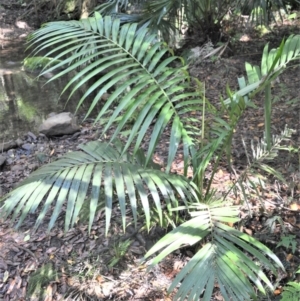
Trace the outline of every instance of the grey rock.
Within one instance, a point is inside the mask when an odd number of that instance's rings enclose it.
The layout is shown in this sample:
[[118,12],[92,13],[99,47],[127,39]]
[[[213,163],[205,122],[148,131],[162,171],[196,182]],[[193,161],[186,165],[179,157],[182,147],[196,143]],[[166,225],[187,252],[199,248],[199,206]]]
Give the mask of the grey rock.
[[70,139],[71,141],[72,139],[72,141],[77,139],[81,134],[81,132],[76,132],[75,135],[74,133]]
[[2,166],[6,161],[6,156],[0,155],[0,166]]
[[28,168],[33,171],[34,170],[35,170],[40,166],[36,163],[32,163],[28,165]]
[[37,136],[31,132],[30,131],[27,133],[27,137],[28,135],[34,142],[37,138]]
[[15,153],[17,152],[13,149],[11,149],[7,151],[7,156],[10,158],[15,158]]
[[39,152],[43,152],[46,148],[46,144],[42,143],[39,143],[35,146],[37,147],[37,151]]
[[14,160],[13,158],[9,158],[6,160],[6,164],[9,165],[13,164]]
[[48,141],[49,139],[48,138],[45,134],[39,133],[39,136],[40,140],[44,140]]
[[47,79],[49,79],[53,77],[55,75],[53,73],[49,72],[41,75],[43,76],[43,77]]
[[23,171],[24,169],[24,167],[20,165],[14,165],[11,167],[11,171]]
[[8,142],[0,143],[0,151],[5,151],[10,149],[15,148],[17,147],[17,143],[14,141],[10,141]]
[[21,139],[19,138],[15,141],[17,145],[19,147],[25,142]]
[[48,114],[47,117],[48,118],[52,117],[58,114],[56,112],[52,112]]
[[39,132],[46,135],[47,136],[57,136],[69,134],[73,134],[78,131],[80,130],[80,128],[77,121],[77,118],[73,116],[70,112],[65,112],[50,117],[44,121],[42,125],[39,128]]
[[22,149],[30,151],[36,146],[34,144],[26,143],[22,145]]
[[9,66],[14,66],[18,65],[18,62],[11,61],[7,61],[6,64]]

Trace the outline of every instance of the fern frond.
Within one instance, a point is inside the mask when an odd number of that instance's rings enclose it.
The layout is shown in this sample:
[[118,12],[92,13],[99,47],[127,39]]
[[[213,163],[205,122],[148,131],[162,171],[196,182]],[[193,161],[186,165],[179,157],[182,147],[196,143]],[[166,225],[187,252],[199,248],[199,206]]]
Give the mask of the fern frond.
[[251,140],[252,157],[252,161],[248,169],[252,169],[256,168],[262,170],[267,173],[276,177],[285,183],[284,177],[276,170],[270,166],[264,163],[265,161],[269,162],[278,156],[278,151],[287,149],[286,145],[282,145],[282,141],[283,142],[290,140],[291,136],[295,131],[286,127],[285,128],[280,135],[275,135],[272,137],[272,141],[270,150],[268,150],[267,143],[265,138],[261,139],[255,146],[253,141]]
[[281,297],[280,301],[296,301],[300,300],[300,283],[294,282],[290,282],[282,289],[284,289],[282,295],[282,299]]

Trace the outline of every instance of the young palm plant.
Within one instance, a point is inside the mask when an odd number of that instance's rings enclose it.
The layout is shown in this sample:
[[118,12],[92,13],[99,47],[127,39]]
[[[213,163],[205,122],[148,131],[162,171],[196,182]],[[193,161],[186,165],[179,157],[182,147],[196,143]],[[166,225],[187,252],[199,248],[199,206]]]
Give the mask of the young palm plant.
[[[245,66],[247,75],[247,80],[243,77],[238,79],[240,90],[237,95],[237,97],[244,96],[247,102],[248,97],[252,98],[259,92],[263,90],[264,92],[264,108],[265,130],[265,134],[268,148],[270,151],[272,138],[271,129],[272,99],[271,90],[271,84],[276,85],[278,76],[287,68],[288,63],[289,63],[300,58],[300,35],[290,35],[287,40],[283,40],[280,46],[276,49],[272,49],[268,52],[268,43],[264,48],[260,69],[259,66],[253,66],[246,62]],[[230,99],[224,102],[229,104]]]
[[[279,150],[286,148],[281,145],[284,140],[289,139],[294,131],[287,128],[280,135],[273,138],[271,150],[267,149],[266,142],[262,140],[256,147],[252,146],[252,160],[233,185],[224,196],[217,195],[207,184],[206,199],[202,198],[199,203],[191,204],[187,207],[178,207],[173,210],[186,210],[190,213],[191,219],[183,223],[166,235],[151,248],[144,257],[147,258],[161,251],[151,262],[151,267],[159,262],[172,252],[184,246],[197,244],[201,242],[202,247],[187,264],[176,277],[169,289],[170,292],[180,285],[174,300],[199,300],[200,295],[205,300],[211,300],[216,281],[225,300],[257,300],[257,294],[253,289],[253,283],[261,293],[272,295],[273,289],[271,283],[265,274],[263,269],[277,273],[271,261],[277,261],[276,256],[262,244],[253,238],[229,226],[239,221],[237,206],[229,206],[226,199],[229,193],[235,186],[240,189],[246,198],[244,185],[255,185],[250,178],[256,176],[261,177],[261,173],[257,173],[257,170],[283,179],[281,175],[270,167],[264,164],[264,160],[273,160],[277,155]],[[227,134],[222,139],[216,138],[215,143],[220,148],[213,149],[218,158],[227,151],[225,146],[231,139],[231,131],[235,126],[226,124]],[[240,117],[246,105],[241,98],[239,104],[234,104],[230,111]],[[201,163],[193,166],[196,171],[205,167]],[[219,165],[217,159],[214,164],[213,171],[217,169]],[[259,264],[252,261],[255,257]],[[210,182],[214,179],[211,173]],[[202,148],[199,153],[203,154]]]
[[254,18],[257,24],[269,24],[270,18],[275,21],[274,13],[278,11],[282,21],[280,10],[286,10],[290,4],[289,1],[275,0],[254,0],[250,1],[244,0],[238,0],[234,1],[226,0],[185,0],[181,1],[175,0],[168,0],[160,1],[154,0],[150,1],[144,0],[105,0],[102,4],[95,8],[100,14],[113,16],[118,18],[124,23],[131,23],[136,22],[142,27],[147,27],[151,32],[160,33],[164,40],[172,44],[176,43],[176,35],[180,34],[181,30],[183,24],[196,33],[200,30],[203,36],[208,37],[215,42],[219,42],[221,26],[221,22],[226,14],[231,14],[232,11],[241,11],[250,16],[253,22]]
[[[273,287],[265,272],[276,275],[278,269],[283,269],[281,262],[268,248],[253,238],[227,225],[238,221],[238,208],[227,203],[210,188],[213,175],[210,179],[208,185],[204,188],[205,169],[214,161],[212,175],[224,153],[230,156],[229,145],[238,120],[247,106],[243,98],[234,99],[227,105],[223,103],[222,110],[217,110],[205,98],[199,82],[191,78],[179,58],[174,57],[163,43],[157,42],[155,35],[149,33],[147,28],[138,29],[136,24],[120,25],[120,20],[102,16],[96,13],[94,17],[78,21],[54,22],[45,25],[31,36],[30,45],[35,47],[34,54],[42,50],[48,49],[46,56],[57,60],[58,64],[45,67],[43,73],[62,69],[51,80],[75,70],[76,74],[64,90],[70,89],[70,96],[90,79],[97,76],[94,82],[79,101],[78,108],[92,92],[96,93],[88,111],[87,116],[94,110],[102,95],[109,89],[113,90],[97,116],[96,121],[106,117],[108,121],[103,130],[103,136],[111,126],[115,126],[114,134],[108,142],[94,141],[80,146],[80,151],[69,153],[62,158],[42,167],[2,199],[1,214],[20,226],[29,213],[39,212],[35,227],[39,227],[47,212],[52,211],[49,230],[53,227],[58,217],[65,207],[65,231],[75,224],[84,203],[89,201],[89,231],[92,225],[96,211],[105,207],[106,233],[108,233],[113,206],[119,208],[124,229],[126,225],[126,206],[130,206],[135,223],[139,212],[143,210],[148,228],[151,220],[151,208],[155,207],[161,223],[164,211],[171,212],[181,209],[189,209],[192,219],[177,227],[148,252],[147,257],[165,247],[153,263],[158,261],[177,248],[203,241],[202,247],[175,279],[171,289],[184,279],[177,296],[181,300],[195,300],[204,292],[204,300],[209,300],[217,283],[225,300],[249,300],[256,297],[253,285],[264,294],[266,284],[272,291]],[[164,172],[151,161],[162,134],[167,128],[170,134],[168,157]],[[184,162],[184,175],[170,174],[170,168],[180,145]],[[135,111],[138,115],[124,143],[118,137]],[[153,122],[147,154],[142,151],[141,145]],[[205,109],[212,117],[209,129],[204,127]],[[186,177],[189,164],[194,168],[192,180]],[[261,266],[254,264],[253,257],[260,261]],[[196,112],[203,112],[203,116],[194,117]]]

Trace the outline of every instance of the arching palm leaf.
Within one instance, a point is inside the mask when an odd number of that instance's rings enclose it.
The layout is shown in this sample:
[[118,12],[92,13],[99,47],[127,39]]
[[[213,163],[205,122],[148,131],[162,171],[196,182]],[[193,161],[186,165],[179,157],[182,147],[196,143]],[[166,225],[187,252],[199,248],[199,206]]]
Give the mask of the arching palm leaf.
[[20,226],[27,215],[36,211],[39,206],[39,215],[36,222],[36,227],[38,227],[53,204],[54,208],[49,225],[50,231],[66,203],[65,230],[73,226],[77,219],[83,203],[90,199],[89,230],[91,228],[95,215],[100,196],[100,190],[103,186],[105,198],[106,231],[108,230],[114,201],[118,200],[122,218],[123,227],[125,228],[126,207],[129,202],[135,222],[137,218],[137,206],[142,207],[145,214],[147,227],[150,222],[150,199],[155,205],[161,221],[162,217],[162,201],[170,209],[178,206],[178,195],[184,204],[196,199],[196,189],[184,177],[169,175],[149,165],[145,166],[145,157],[142,152],[138,152],[138,156],[124,155],[114,146],[96,141],[80,146],[82,152],[67,153],[64,157],[37,170],[17,188],[3,198],[4,204],[1,210],[4,218],[12,214],[12,223],[20,215],[17,226]]
[[[199,90],[191,89],[190,78],[184,67],[173,67],[177,58],[172,55],[168,57],[169,49],[162,43],[155,42],[156,35],[149,35],[147,29],[140,29],[137,33],[137,24],[130,24],[120,25],[120,20],[109,17],[103,18],[97,12],[94,17],[72,22],[55,22],[47,24],[36,32],[31,39],[31,45],[40,44],[35,48],[35,53],[47,48],[53,47],[46,55],[62,61],[53,67],[47,66],[44,73],[65,68],[56,75],[51,80],[82,67],[81,69],[68,84],[65,90],[72,87],[70,97],[84,84],[90,79],[96,76],[97,80],[87,90],[79,102],[78,108],[92,92],[97,92],[87,113],[88,116],[101,99],[102,95],[110,89],[114,90],[100,111],[96,120],[101,120],[109,111],[113,110],[104,129],[103,134],[117,121],[118,125],[112,138],[114,139],[131,119],[133,112],[140,111],[139,115],[132,129],[123,152],[127,150],[131,144],[135,143],[134,152],[138,150],[146,133],[154,118],[158,115],[151,137],[146,162],[151,160],[154,150],[162,133],[170,122],[171,134],[169,139],[176,143],[170,143],[167,171],[169,169],[181,140],[186,147],[185,152],[185,160],[188,156],[188,149],[193,143],[193,134],[198,131],[191,132],[191,121],[200,123],[195,119],[187,118],[190,112],[201,108],[201,100],[199,100]],[[130,86],[134,87],[128,92]]]
[[139,24],[139,28],[143,28],[147,27],[150,32],[162,36],[164,41],[176,43],[176,33],[180,29],[180,25],[182,25],[183,7],[182,1],[175,0],[153,1],[137,1],[109,0],[94,9],[104,15],[108,15],[117,17],[124,23],[131,23],[136,22]]
[[[243,97],[248,95],[252,92],[252,97],[256,94],[263,89],[274,80],[275,80],[278,75],[284,71],[287,66],[287,64],[294,60],[299,59],[300,55],[300,35],[290,35],[287,40],[283,40],[280,46],[276,49],[271,49],[269,52],[268,44],[265,46],[261,62],[261,68],[258,66],[252,65],[246,62],[245,66],[247,74],[247,79],[243,77],[239,79],[239,83],[240,89],[234,96],[233,94],[233,99],[237,99],[242,96]],[[229,97],[225,102],[226,104],[230,103]]]
[[[265,132],[268,149],[270,150],[271,144],[271,112],[272,108],[271,89],[271,82],[277,78],[279,74],[283,72],[289,62],[300,58],[300,35],[291,35],[287,40],[283,40],[280,46],[276,49],[271,49],[269,53],[268,44],[264,48],[261,64],[261,68],[252,65],[246,62],[247,81],[244,77],[240,78],[239,79],[240,90],[231,98],[236,99],[243,96],[248,103],[248,95],[253,96],[263,89],[265,90],[264,108],[265,122]],[[229,103],[229,98],[224,103]]]
[[[174,300],[198,300],[203,291],[205,293],[201,300],[210,301],[215,283],[217,283],[221,291],[223,298],[227,301],[234,300],[238,301],[256,299],[256,294],[253,288],[253,283],[263,293],[265,293],[264,285],[266,285],[273,290],[272,285],[262,268],[276,275],[278,268],[284,269],[280,261],[267,247],[248,235],[240,232],[224,224],[237,222],[237,207],[224,207],[219,201],[209,205],[202,205],[190,206],[194,209],[197,208],[199,212],[193,212],[194,218],[182,224],[162,238],[145,256],[147,258],[156,252],[162,250],[160,254],[153,259],[152,265],[156,264],[173,251],[181,247],[195,244],[210,236],[210,242],[206,243],[194,256],[181,271],[176,277],[169,289],[171,292],[178,284],[182,283]],[[249,256],[256,258],[261,265],[257,265]]]

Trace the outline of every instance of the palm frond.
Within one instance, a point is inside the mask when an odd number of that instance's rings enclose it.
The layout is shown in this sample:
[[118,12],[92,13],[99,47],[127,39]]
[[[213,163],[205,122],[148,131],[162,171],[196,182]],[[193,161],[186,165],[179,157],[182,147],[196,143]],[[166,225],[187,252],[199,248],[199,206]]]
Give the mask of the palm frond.
[[[269,151],[267,147],[266,137],[263,138],[255,145],[252,139],[251,141],[251,147],[252,153],[250,154],[248,153],[246,145],[244,141],[243,141],[245,153],[247,158],[248,164],[247,168],[242,172],[237,181],[241,188],[246,184],[250,183],[251,189],[252,187],[259,198],[260,194],[257,189],[257,186],[261,186],[264,187],[265,176],[261,172],[274,176],[279,180],[285,183],[286,181],[281,173],[266,163],[271,162],[277,157],[280,150],[289,150],[289,147],[285,145],[282,145],[282,143],[290,140],[291,136],[295,131],[286,127],[285,128],[280,135],[274,135],[272,138],[272,143]],[[257,172],[258,169],[260,172]]]
[[[155,42],[156,36],[149,34],[147,28],[137,30],[137,24],[130,24],[120,25],[120,20],[107,16],[103,18],[96,12],[95,16],[79,21],[57,22],[49,23],[34,33],[30,41],[31,46],[38,45],[35,49],[34,53],[53,47],[45,56],[50,56],[62,62],[54,66],[47,66],[43,73],[58,70],[63,67],[65,68],[49,80],[53,80],[80,67],[81,69],[67,85],[64,91],[70,88],[70,98],[84,84],[91,78],[96,78],[95,82],[90,86],[80,100],[77,109],[92,93],[96,93],[88,111],[87,116],[93,111],[105,92],[112,88],[111,94],[97,116],[96,121],[106,116],[107,113],[113,111],[103,131],[103,135],[115,122],[117,125],[112,140],[118,135],[127,123],[131,121],[131,117],[134,112],[139,111],[139,115],[133,126],[125,147],[124,152],[134,143],[134,153],[140,148],[142,141],[154,119],[158,115],[151,137],[146,161],[150,162],[155,148],[162,133],[170,123],[170,140],[177,142],[170,145],[167,171],[169,170],[180,142],[189,147],[193,144],[193,136],[197,131],[191,133],[187,119],[181,117],[197,109],[201,109],[202,100],[198,89],[191,88],[191,79],[179,59],[169,54],[169,49],[163,43]],[[175,61],[181,66],[173,68]],[[132,87],[129,92],[127,87]]]
[[[94,9],[104,16],[109,15],[120,19],[122,23],[130,23],[137,22],[139,29],[148,28],[149,32],[164,38],[161,40],[174,44],[176,39],[175,35],[178,31],[179,27],[182,22],[183,9],[181,1],[176,0],[152,1],[132,1],[116,0],[109,0]],[[179,19],[179,14],[181,14],[181,22]]]
[[[106,15],[112,15],[120,13],[127,10],[128,9],[129,1],[127,0],[108,0],[103,3],[95,8],[95,11],[98,11],[101,15],[105,16]],[[130,1],[130,4],[136,6],[134,5],[138,5],[138,4],[137,0],[136,3],[133,3],[133,1]]]
[[[209,120],[209,126],[204,129],[205,133],[204,137],[208,136],[207,142],[201,141],[199,150],[193,149],[192,162],[194,173],[194,180],[200,188],[203,180],[200,175],[204,175],[207,166],[211,163],[213,158],[216,158],[214,166],[218,167],[218,160],[223,156],[221,155],[226,154],[229,166],[231,163],[231,150],[232,138],[238,122],[246,109],[246,104],[243,98],[241,98],[237,101],[231,100],[230,105],[225,105],[221,99],[221,108],[216,108],[211,106],[206,110],[210,113]],[[210,193],[210,186],[215,172],[213,171],[205,193],[203,192],[203,202],[207,199],[206,194]]]
[[179,201],[186,204],[191,201],[196,199],[196,188],[184,178],[176,175],[169,175],[148,165],[144,165],[145,157],[140,150],[138,158],[128,154],[123,154],[112,145],[96,141],[80,146],[81,151],[69,153],[60,159],[44,166],[32,174],[17,188],[3,198],[4,204],[1,208],[1,214],[5,219],[12,214],[11,220],[13,224],[18,217],[17,228],[21,225],[28,214],[40,211],[34,228],[39,226],[49,211],[53,210],[48,227],[49,231],[54,225],[61,212],[65,209],[65,231],[75,224],[84,202],[90,201],[89,227],[90,231],[100,199],[100,191],[103,187],[105,197],[106,233],[109,227],[112,209],[117,199],[121,213],[122,223],[125,230],[126,208],[129,204],[136,223],[138,206],[142,207],[145,214],[147,228],[150,223],[150,207],[154,205],[162,222],[162,207],[173,208],[177,206]]
[[[260,91],[265,88],[267,84],[271,83],[278,75],[284,71],[288,63],[300,58],[300,35],[290,35],[287,40],[283,40],[280,46],[276,49],[271,49],[269,52],[268,43],[264,49],[261,64],[261,68],[255,65],[253,66],[246,62],[245,66],[247,74],[247,80],[243,77],[239,79],[240,90],[232,97],[235,101],[240,97],[246,97],[249,95],[252,97]],[[230,101],[230,97],[224,101],[227,105]],[[245,99],[247,102],[247,98]]]
[[251,140],[252,157],[251,168],[252,169],[256,168],[261,170],[267,173],[267,174],[275,176],[278,179],[283,182],[287,182],[284,178],[280,173],[270,166],[264,163],[264,161],[270,162],[271,161],[278,156],[278,152],[281,150],[289,150],[287,146],[282,144],[282,143],[290,140],[293,133],[295,133],[295,130],[285,127],[285,128],[280,135],[273,135],[270,150],[268,150],[267,145],[266,138],[261,139],[255,146],[253,140]]
[[169,289],[170,292],[179,284],[181,283],[175,299],[180,300],[195,300],[199,299],[200,295],[204,292],[203,300],[210,300],[215,283],[217,283],[225,300],[229,300],[246,301],[256,297],[256,293],[253,288],[253,283],[263,293],[265,293],[265,285],[272,289],[273,287],[265,272],[259,266],[254,263],[251,257],[257,258],[264,266],[267,271],[276,275],[278,268],[284,269],[279,259],[266,247],[252,237],[238,231],[224,224],[224,222],[237,222],[238,208],[235,206],[225,208],[219,203],[209,205],[197,205],[192,207],[200,210],[192,213],[195,217],[188,221],[182,224],[164,237],[145,255],[146,258],[152,255],[157,251],[162,250],[160,254],[153,259],[152,265],[156,264],[173,251],[181,247],[188,245],[193,245],[201,241],[210,234],[211,242],[205,244],[194,256],[180,272],[176,277]]

